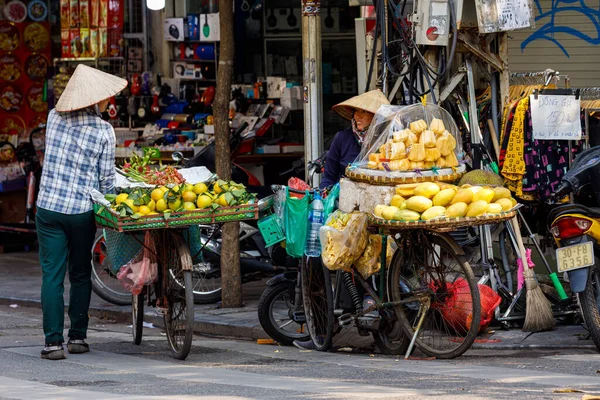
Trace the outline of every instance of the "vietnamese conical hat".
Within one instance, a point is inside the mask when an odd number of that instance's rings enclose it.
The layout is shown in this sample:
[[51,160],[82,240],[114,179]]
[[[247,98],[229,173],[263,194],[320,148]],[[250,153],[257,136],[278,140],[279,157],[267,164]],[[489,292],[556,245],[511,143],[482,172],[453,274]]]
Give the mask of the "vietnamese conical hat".
[[359,109],[375,114],[381,105],[389,105],[390,103],[383,93],[379,90],[373,90],[351,98],[334,106],[333,109],[336,112],[342,117],[348,120],[351,120],[353,116],[354,110]]
[[123,90],[128,84],[127,80],[118,77],[101,71],[83,64],[79,64],[68,82],[66,87],[56,105],[56,110],[60,112],[72,111],[86,108],[114,96]]

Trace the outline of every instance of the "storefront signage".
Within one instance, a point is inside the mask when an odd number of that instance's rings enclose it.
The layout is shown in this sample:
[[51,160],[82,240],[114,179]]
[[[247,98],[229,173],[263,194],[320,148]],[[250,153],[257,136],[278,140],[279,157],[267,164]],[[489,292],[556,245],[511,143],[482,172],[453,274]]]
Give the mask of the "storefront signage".
[[574,96],[568,95],[540,95],[536,96],[532,95],[530,97],[533,135],[533,139],[540,140],[577,140],[581,139],[582,132],[580,116],[580,100]]

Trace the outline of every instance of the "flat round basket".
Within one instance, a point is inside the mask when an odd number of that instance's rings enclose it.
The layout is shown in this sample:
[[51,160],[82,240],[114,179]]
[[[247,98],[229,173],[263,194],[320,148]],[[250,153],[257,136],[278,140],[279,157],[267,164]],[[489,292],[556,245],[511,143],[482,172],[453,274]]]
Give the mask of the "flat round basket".
[[346,177],[354,181],[363,182],[373,185],[380,185],[387,186],[408,183],[433,182],[456,182],[465,174],[466,170],[465,164],[455,168],[446,168],[435,170],[411,171],[382,171],[364,168],[348,166],[345,172]]
[[371,214],[369,217],[369,225],[372,227],[383,229],[387,232],[391,232],[412,229],[422,229],[433,230],[443,232],[452,231],[461,227],[494,224],[508,220],[512,218],[516,215],[516,209],[510,211],[492,215],[485,215],[478,217],[446,218],[440,218],[427,221],[392,221],[381,218]]

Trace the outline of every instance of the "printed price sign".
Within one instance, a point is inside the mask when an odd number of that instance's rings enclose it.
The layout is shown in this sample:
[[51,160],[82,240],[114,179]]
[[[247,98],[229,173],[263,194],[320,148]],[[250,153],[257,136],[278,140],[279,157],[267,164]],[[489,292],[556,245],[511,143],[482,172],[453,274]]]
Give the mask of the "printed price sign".
[[530,98],[533,134],[533,139],[540,140],[577,140],[581,139],[582,131],[580,116],[580,100],[571,95],[539,95],[537,99],[532,94]]
[[499,25],[501,31],[507,31],[531,27],[531,14],[530,5],[528,0],[496,0],[496,5]]

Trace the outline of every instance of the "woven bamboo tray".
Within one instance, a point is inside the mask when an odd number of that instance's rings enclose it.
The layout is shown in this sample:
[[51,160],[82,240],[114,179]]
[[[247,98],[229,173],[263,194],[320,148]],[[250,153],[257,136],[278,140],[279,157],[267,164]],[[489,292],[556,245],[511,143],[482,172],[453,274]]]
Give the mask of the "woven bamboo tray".
[[420,229],[433,230],[441,232],[446,232],[455,230],[462,227],[495,224],[511,219],[516,215],[516,208],[510,211],[492,215],[486,215],[478,217],[446,218],[442,218],[425,221],[389,221],[371,214],[369,217],[369,226],[381,229],[387,232],[391,232],[412,229]]
[[424,170],[420,172],[412,171],[400,172],[402,171],[392,171],[388,173],[382,171],[351,166],[346,167],[345,176],[354,181],[363,182],[373,185],[388,186],[399,184],[429,182],[456,182],[466,173],[466,166],[462,165],[456,168],[445,168],[438,170],[436,174],[431,170]]
[[167,220],[163,215],[157,215],[143,216],[138,219],[129,218],[121,218],[117,213],[104,206],[98,204],[94,204],[95,219],[97,226],[121,232],[126,231],[132,231],[171,228],[181,228],[187,226],[201,224],[212,224],[245,220],[254,220],[258,219],[259,212],[257,204],[249,204],[230,207],[221,207],[216,209],[184,211],[171,213]]

